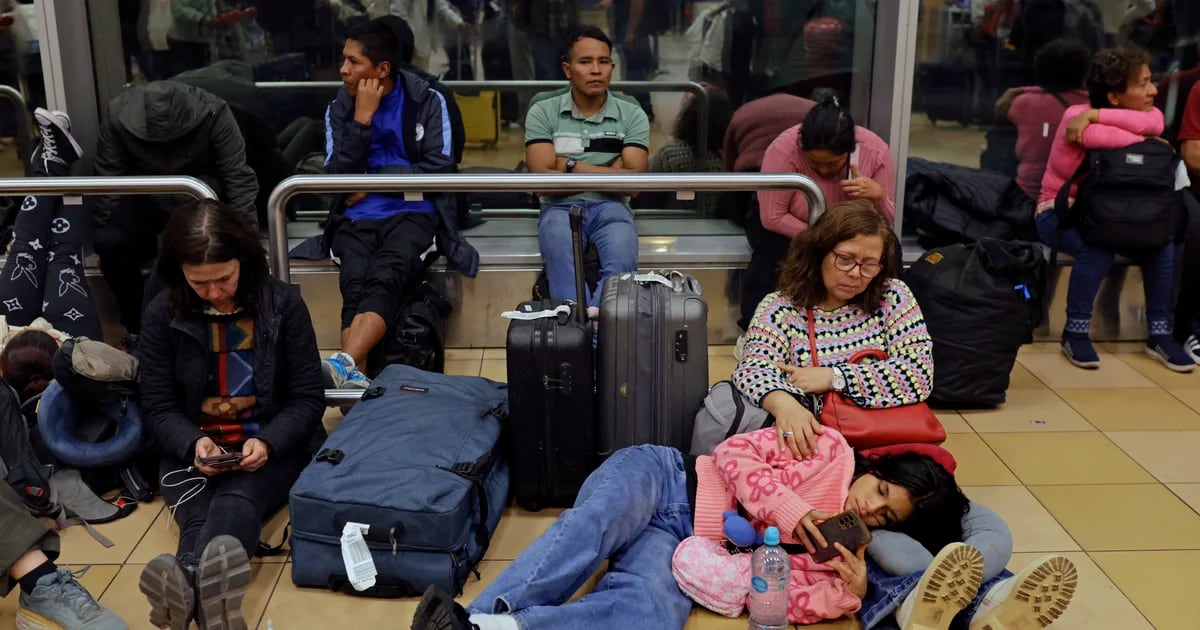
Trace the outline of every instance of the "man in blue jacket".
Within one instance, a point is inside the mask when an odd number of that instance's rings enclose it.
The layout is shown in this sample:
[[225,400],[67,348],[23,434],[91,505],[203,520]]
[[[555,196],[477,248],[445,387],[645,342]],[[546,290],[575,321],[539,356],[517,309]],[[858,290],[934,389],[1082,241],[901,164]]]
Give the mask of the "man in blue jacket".
[[[434,245],[434,238],[452,266],[472,278],[478,267],[478,254],[458,236],[453,198],[447,195],[428,195],[422,201],[408,201],[401,194],[357,193],[345,196],[327,225],[326,239],[340,268],[340,287],[343,299],[341,349],[324,362],[328,386],[338,388],[366,388],[370,383],[358,366],[364,366],[369,353],[383,338],[404,304],[405,296],[423,270],[423,255]],[[378,173],[401,174],[453,173],[455,169],[452,132],[445,98],[418,77],[400,68],[400,41],[386,22],[375,20],[347,29],[341,73],[344,85],[326,112],[327,151],[325,172],[343,174]]]

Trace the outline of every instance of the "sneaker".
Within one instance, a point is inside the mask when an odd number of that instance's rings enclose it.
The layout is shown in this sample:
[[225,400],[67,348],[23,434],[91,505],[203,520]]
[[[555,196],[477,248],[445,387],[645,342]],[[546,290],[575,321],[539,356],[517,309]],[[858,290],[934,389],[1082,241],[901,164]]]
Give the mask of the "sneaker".
[[174,556],[163,553],[150,561],[142,572],[139,581],[139,590],[145,595],[151,607],[150,616],[150,623],[156,627],[174,630],[187,630],[193,616],[194,600],[194,588],[192,580]]
[[60,628],[64,630],[125,630],[127,625],[111,611],[98,603],[94,598],[75,578],[71,571],[59,567],[55,573],[41,577],[31,593],[21,593],[15,623],[17,630],[47,630]]
[[1193,334],[1188,336],[1184,343],[1185,352],[1192,358],[1195,363],[1200,364],[1200,341],[1195,334]]
[[940,551],[923,575],[915,588],[896,612],[896,618],[902,630],[947,630],[956,614],[970,604],[975,597],[981,585],[984,564],[982,554],[974,547],[961,543],[951,543]]
[[434,585],[430,585],[426,590],[415,612],[411,626],[411,630],[477,630],[478,626],[471,623],[467,611],[449,594],[443,591]]
[[[1148,338],[1145,350],[1146,354],[1152,358],[1156,359],[1169,369],[1176,372],[1190,372],[1194,370],[1196,362],[1188,352],[1170,335],[1153,335]],[[1189,338],[1190,342],[1195,338]]]
[[232,536],[222,535],[213,539],[205,548],[201,556],[196,577],[196,622],[200,630],[246,630],[247,625],[242,613],[242,602],[252,579],[251,566],[242,544]]
[[1071,363],[1078,367],[1086,369],[1097,369],[1100,365],[1100,359],[1089,338],[1085,335],[1064,332],[1061,343],[1062,351]]
[[36,165],[40,159],[44,172],[49,174],[51,162],[68,167],[83,156],[83,150],[70,133],[71,122],[69,116],[64,112],[56,110],[51,111],[38,107],[34,113],[34,117],[41,130],[41,142],[35,149],[30,160]]
[[336,352],[322,362],[325,373],[325,385],[327,389],[368,389],[371,381],[357,367],[352,357],[344,352]]
[[1061,617],[1072,600],[1078,582],[1077,569],[1067,557],[1052,554],[1032,563],[1016,575],[998,583],[987,592],[970,622],[970,630],[1003,630],[1019,628],[1045,628]]

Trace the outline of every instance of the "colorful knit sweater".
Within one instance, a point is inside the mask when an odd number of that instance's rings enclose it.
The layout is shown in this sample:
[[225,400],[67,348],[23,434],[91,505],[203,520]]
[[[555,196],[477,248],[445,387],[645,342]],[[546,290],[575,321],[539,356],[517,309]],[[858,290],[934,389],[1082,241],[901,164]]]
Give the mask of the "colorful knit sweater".
[[[854,305],[847,305],[832,311],[798,309],[789,298],[777,292],[767,296],[759,306],[747,331],[742,360],[732,375],[736,387],[759,407],[766,395],[775,390],[783,390],[799,396],[804,393],[788,382],[778,364],[814,366],[808,331],[808,313],[814,313],[818,366],[838,366],[846,380],[845,396],[863,408],[886,408],[922,402],[930,395],[933,379],[932,343],[919,307],[909,288],[901,281],[892,279],[885,286],[882,307],[871,314]],[[889,359],[867,363],[847,363],[857,353],[869,349],[883,350]]]

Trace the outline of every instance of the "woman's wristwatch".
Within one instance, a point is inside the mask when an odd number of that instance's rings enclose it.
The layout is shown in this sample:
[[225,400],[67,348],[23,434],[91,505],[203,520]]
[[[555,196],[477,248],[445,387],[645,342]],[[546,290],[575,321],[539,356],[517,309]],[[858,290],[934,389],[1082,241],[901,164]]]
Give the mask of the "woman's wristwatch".
[[831,385],[833,390],[840,393],[844,391],[846,387],[846,380],[840,368],[836,367],[832,367],[833,375]]

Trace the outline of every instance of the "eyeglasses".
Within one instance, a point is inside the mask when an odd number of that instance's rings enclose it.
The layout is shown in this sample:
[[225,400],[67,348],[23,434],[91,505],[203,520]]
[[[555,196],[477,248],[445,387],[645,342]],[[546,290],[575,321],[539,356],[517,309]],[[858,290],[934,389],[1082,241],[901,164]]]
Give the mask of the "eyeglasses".
[[858,267],[863,278],[873,278],[881,272],[883,267],[880,263],[874,262],[860,262],[854,256],[832,252],[835,259],[834,264],[837,269],[847,273]]

